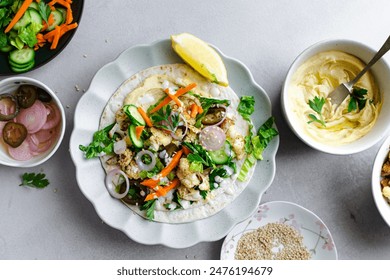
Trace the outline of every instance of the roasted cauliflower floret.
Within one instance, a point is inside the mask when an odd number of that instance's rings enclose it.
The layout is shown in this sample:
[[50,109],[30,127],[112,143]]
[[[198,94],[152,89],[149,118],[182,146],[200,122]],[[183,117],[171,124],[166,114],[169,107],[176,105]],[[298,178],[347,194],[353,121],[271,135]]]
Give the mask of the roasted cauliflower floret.
[[120,128],[122,131],[126,131],[128,127],[130,122],[128,117],[123,110],[124,109],[121,109],[117,111],[115,115],[116,122],[119,124]]
[[172,142],[172,137],[169,135],[160,130],[153,127],[150,130],[150,131],[152,135],[148,140],[150,144],[156,151],[158,150],[160,145],[167,146]]
[[187,158],[181,158],[179,164],[177,172],[177,175],[180,180],[182,185],[187,188],[193,188],[201,184],[200,177],[197,173],[198,172],[192,172],[190,169],[190,164]]
[[186,187],[182,185],[177,189],[177,190],[180,197],[181,198],[185,200],[194,201],[199,201],[203,199],[198,190],[193,189],[189,189]]
[[246,154],[245,151],[245,140],[243,136],[238,134],[236,134],[236,135],[232,140],[231,145],[232,143],[232,148],[238,160],[240,160],[244,158]]
[[121,169],[127,174],[130,179],[139,179],[140,177],[140,170],[136,162],[135,161],[131,161],[131,163],[124,168]]
[[121,154],[117,157],[119,157],[118,162],[122,170],[130,164],[134,156],[133,153],[130,149],[126,149],[124,153]]

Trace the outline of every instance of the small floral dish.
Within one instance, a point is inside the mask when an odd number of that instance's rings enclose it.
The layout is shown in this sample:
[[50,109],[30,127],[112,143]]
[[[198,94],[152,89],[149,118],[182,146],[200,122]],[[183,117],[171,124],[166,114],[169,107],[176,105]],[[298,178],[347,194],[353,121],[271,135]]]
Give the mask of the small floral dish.
[[261,204],[255,212],[252,217],[236,225],[230,233],[226,237],[223,243],[220,256],[222,260],[234,260],[238,242],[243,234],[250,232],[271,223],[281,223],[293,227],[303,238],[303,244],[311,254],[310,260],[336,260],[338,257],[336,247],[330,232],[322,220],[312,212],[294,203],[282,201],[275,201]]
[[390,135],[384,141],[378,151],[374,162],[372,174],[372,192],[375,203],[381,215],[387,224],[390,226],[390,204],[384,196],[383,197],[382,191],[381,182],[383,178],[381,175],[382,167],[389,157],[390,147]]
[[62,105],[60,101],[53,91],[43,83],[35,79],[19,76],[5,79],[0,82],[0,165],[16,167],[31,167],[39,165],[45,162],[56,152],[60,145],[64,136],[66,124],[65,113]]

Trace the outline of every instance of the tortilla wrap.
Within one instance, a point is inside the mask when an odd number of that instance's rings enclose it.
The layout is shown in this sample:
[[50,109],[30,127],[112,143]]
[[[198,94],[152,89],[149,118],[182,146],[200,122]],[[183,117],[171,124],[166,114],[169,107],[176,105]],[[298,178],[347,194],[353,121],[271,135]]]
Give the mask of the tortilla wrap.
[[[183,87],[191,83],[196,83],[197,85],[193,91],[197,94],[218,99],[228,99],[232,102],[228,108],[227,114],[235,119],[236,127],[237,132],[244,136],[247,135],[249,126],[247,120],[246,122],[236,110],[240,100],[236,93],[229,87],[224,87],[211,83],[185,64],[168,64],[149,68],[137,73],[124,82],[110,98],[102,114],[99,129],[101,129],[115,122],[115,113],[125,104],[133,104],[137,106],[141,106],[146,110],[151,105],[155,104],[165,94],[162,90],[162,81],[167,79],[179,86]],[[245,188],[253,174],[255,168],[255,164],[249,172],[247,176],[247,180],[243,182],[236,180],[237,174],[224,180],[224,184],[210,192],[207,199],[191,203],[185,204],[185,209],[169,210],[165,209],[162,205],[156,205],[154,217],[154,221],[168,223],[184,223],[206,218],[217,213],[234,200]],[[102,156],[101,161],[104,169],[107,172],[116,167],[111,166],[106,163],[108,156]],[[145,213],[139,209],[139,206],[125,204],[136,213],[145,218]],[[236,161],[237,171],[238,174],[245,159]],[[152,88],[146,83],[154,84]],[[252,132],[256,133],[254,127]]]

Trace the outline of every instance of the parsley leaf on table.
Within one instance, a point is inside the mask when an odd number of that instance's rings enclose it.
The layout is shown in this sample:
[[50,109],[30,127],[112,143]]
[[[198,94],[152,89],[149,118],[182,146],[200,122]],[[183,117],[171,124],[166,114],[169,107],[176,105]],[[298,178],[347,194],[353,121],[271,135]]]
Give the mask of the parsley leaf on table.
[[322,110],[323,106],[325,103],[325,98],[316,96],[313,100],[309,100],[309,104],[310,108],[318,114],[319,118],[318,118],[313,114],[309,114],[310,121],[308,121],[308,125],[309,124],[313,122],[317,122],[321,124],[325,127],[326,125],[323,119],[322,114]]
[[38,188],[44,188],[49,185],[49,183],[48,179],[44,178],[47,176],[43,173],[37,173],[39,174],[33,173],[24,173],[22,176],[22,183],[18,186],[28,186]]
[[367,99],[365,95],[367,95],[367,89],[356,87],[354,87],[352,92],[350,95],[350,100],[348,106],[348,112],[350,112],[354,111],[358,109],[361,110],[365,107],[366,101]]

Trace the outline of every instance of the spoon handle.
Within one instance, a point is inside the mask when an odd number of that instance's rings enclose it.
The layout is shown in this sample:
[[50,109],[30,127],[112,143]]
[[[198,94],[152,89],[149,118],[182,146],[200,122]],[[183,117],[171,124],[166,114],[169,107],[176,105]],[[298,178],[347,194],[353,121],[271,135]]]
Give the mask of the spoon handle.
[[373,65],[386,53],[390,50],[390,35],[380,49],[370,61],[356,77],[350,82],[348,84],[352,89],[352,87],[366,72],[369,68]]

